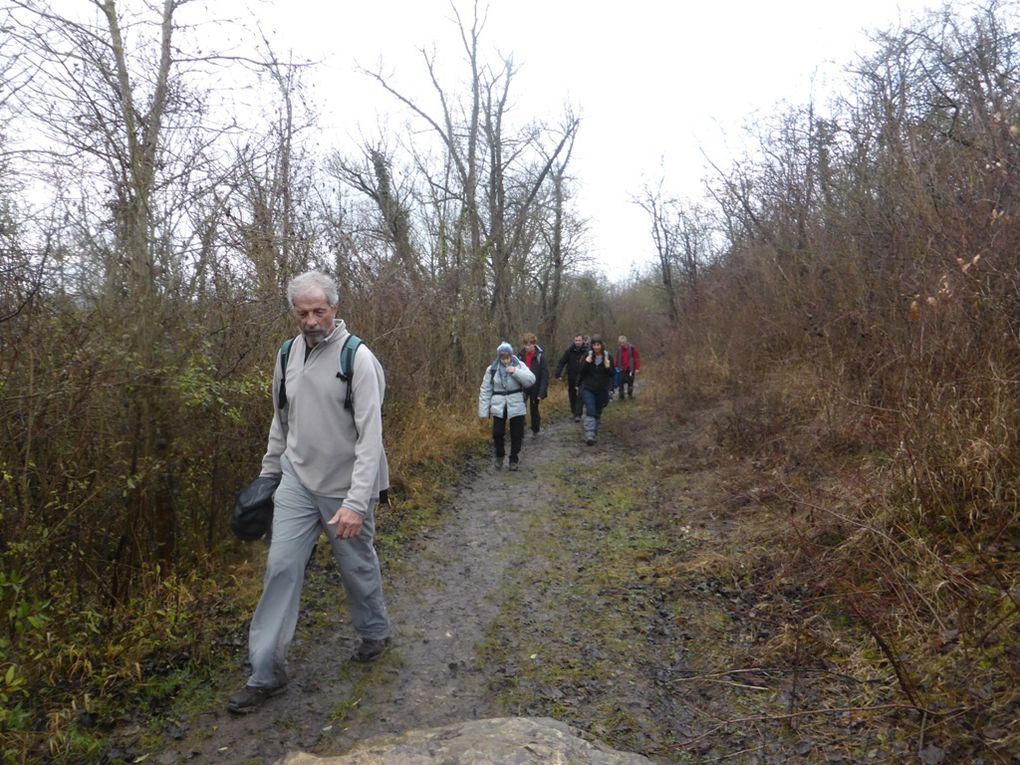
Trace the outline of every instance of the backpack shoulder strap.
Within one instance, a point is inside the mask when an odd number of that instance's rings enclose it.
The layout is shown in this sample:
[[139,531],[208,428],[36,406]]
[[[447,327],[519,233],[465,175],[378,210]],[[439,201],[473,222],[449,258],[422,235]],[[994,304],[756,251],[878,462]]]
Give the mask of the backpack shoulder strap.
[[289,338],[282,343],[279,354],[281,374],[280,379],[280,384],[278,390],[278,408],[281,409],[285,408],[287,404],[286,385],[286,372],[288,364],[290,351],[294,338]]
[[346,389],[344,407],[353,413],[353,400],[352,385],[354,369],[354,355],[363,342],[357,335],[349,334],[340,351],[338,362],[338,370],[337,377],[346,383]]

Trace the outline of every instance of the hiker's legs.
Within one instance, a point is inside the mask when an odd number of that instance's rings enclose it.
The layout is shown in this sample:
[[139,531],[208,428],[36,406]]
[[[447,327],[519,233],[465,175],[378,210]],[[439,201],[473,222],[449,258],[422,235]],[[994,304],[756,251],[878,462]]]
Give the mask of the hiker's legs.
[[379,561],[374,546],[374,519],[375,501],[371,502],[358,536],[345,540],[335,539],[336,529],[326,525],[328,520],[333,517],[342,500],[316,497],[322,525],[330,541],[334,560],[339,568],[353,625],[363,639],[380,640],[390,636],[391,630],[384,599]]
[[295,631],[306,565],[320,530],[320,514],[313,498],[299,482],[287,457],[282,457],[281,462],[283,472],[281,482],[274,496],[273,526],[262,595],[250,625],[249,636],[249,656],[252,672],[247,684],[252,687],[273,688],[286,683],[286,655]]
[[582,388],[580,394],[584,410],[583,425],[586,440],[592,440],[596,437],[599,412],[598,401],[598,395],[596,392],[586,388]]
[[540,431],[541,422],[541,418],[539,410],[539,398],[537,392],[531,392],[529,395],[530,425],[532,432],[536,434]]
[[571,412],[575,417],[581,414],[581,404],[577,382],[576,380],[568,379],[568,392]]
[[495,456],[497,460],[502,460],[505,455],[505,436],[507,424],[507,418],[506,413],[501,417],[493,417],[492,431],[495,451]]
[[510,458],[511,463],[517,462],[519,453],[521,449],[525,424],[525,418],[523,414],[509,419],[509,425],[511,445]]

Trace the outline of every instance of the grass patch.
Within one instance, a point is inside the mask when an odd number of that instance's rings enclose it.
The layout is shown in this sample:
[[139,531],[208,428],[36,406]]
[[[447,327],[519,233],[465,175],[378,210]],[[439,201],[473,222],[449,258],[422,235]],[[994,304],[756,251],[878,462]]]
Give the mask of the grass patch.
[[[622,750],[664,754],[675,750],[678,728],[668,722],[674,710],[655,677],[658,670],[679,658],[673,655],[672,615],[665,605],[659,579],[667,575],[674,555],[681,555],[689,543],[675,534],[675,525],[662,518],[658,507],[648,503],[645,495],[649,477],[644,459],[603,452],[595,465],[582,471],[573,463],[547,463],[539,467],[539,479],[555,499],[548,510],[536,516],[517,555],[526,563],[517,569],[512,586],[503,590],[498,619],[490,626],[480,650],[482,661],[493,668],[490,682],[498,706],[505,714],[550,716],[578,727]],[[596,485],[585,478],[592,474],[601,477]]]

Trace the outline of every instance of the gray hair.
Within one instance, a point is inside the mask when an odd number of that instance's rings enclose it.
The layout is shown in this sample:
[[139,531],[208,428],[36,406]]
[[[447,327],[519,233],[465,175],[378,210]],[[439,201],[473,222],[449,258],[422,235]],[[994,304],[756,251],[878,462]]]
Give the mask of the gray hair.
[[313,270],[300,274],[289,281],[287,288],[287,297],[288,303],[292,309],[296,297],[310,290],[316,289],[321,290],[330,307],[336,307],[339,302],[339,297],[337,285],[334,279],[323,272]]

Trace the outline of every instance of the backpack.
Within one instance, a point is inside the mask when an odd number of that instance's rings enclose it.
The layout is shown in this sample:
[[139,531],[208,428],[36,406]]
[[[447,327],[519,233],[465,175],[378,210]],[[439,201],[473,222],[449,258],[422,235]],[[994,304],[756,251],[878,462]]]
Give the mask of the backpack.
[[[349,334],[339,352],[337,377],[346,384],[344,407],[354,418],[354,408],[352,384],[354,370],[353,366],[355,353],[364,343],[357,335]],[[277,402],[278,408],[283,409],[287,405],[286,386],[286,371],[289,358],[289,354],[294,338],[288,338],[282,345],[280,351],[281,375]],[[378,501],[382,504],[388,504],[388,487],[380,490]],[[355,419],[355,431],[358,435],[357,423]]]
[[[352,386],[354,355],[363,342],[359,337],[349,334],[339,353],[337,377],[346,384],[344,408],[354,415]],[[278,408],[283,409],[287,406],[286,383],[286,371],[289,358],[289,354],[294,338],[288,338],[282,345],[280,351],[281,376],[277,402]]]

